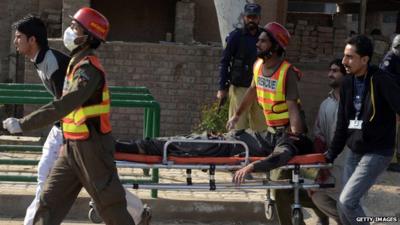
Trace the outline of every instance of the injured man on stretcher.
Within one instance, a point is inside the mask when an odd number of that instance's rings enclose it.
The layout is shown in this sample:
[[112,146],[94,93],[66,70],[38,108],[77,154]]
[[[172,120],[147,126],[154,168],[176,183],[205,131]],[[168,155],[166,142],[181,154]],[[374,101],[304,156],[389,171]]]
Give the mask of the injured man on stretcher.
[[218,157],[241,156],[245,156],[245,147],[239,144],[221,143],[213,143],[212,140],[242,141],[247,144],[249,151],[249,156],[266,157],[265,159],[256,161],[250,164],[251,172],[261,172],[274,169],[284,165],[295,155],[313,154],[313,143],[306,135],[294,135],[282,130],[275,134],[268,132],[255,132],[248,129],[246,130],[232,131],[228,133],[220,135],[212,135],[207,133],[199,134],[192,134],[185,136],[150,138],[135,140],[116,140],[116,151],[125,153],[155,155],[163,155],[164,144],[170,140],[209,140],[209,143],[183,142],[174,142],[169,145],[167,151],[169,156],[190,157]]

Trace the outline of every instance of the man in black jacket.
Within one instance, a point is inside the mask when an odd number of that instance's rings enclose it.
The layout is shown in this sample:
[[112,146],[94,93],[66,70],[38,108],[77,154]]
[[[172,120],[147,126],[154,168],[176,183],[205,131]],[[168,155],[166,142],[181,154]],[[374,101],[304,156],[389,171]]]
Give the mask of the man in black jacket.
[[375,67],[369,67],[369,63],[373,52],[373,46],[371,40],[365,36],[359,35],[348,40],[344,50],[344,56],[342,61],[347,73],[353,75],[345,77],[340,95],[337,124],[335,134],[329,150],[325,153],[328,161],[332,162],[343,149],[346,144],[351,149],[346,160],[343,177],[344,188],[340,195],[338,206],[339,215],[343,225],[352,224],[362,225],[370,222],[357,221],[357,217],[366,216],[360,204],[360,200],[375,182],[378,176],[386,169],[390,162],[394,152],[396,113],[400,113],[400,88],[388,74],[381,70]]
[[[17,51],[27,57],[35,66],[37,73],[43,84],[48,91],[55,99],[59,99],[61,97],[66,71],[70,58],[59,51],[49,48],[46,28],[44,22],[39,18],[31,15],[27,15],[13,24],[15,31],[15,35],[14,44]],[[27,209],[26,215],[24,221],[24,225],[31,225],[37,208],[44,184],[59,154],[63,141],[62,132],[58,121],[52,128],[47,137],[46,141],[43,146],[42,155],[38,165],[38,184],[35,198]]]

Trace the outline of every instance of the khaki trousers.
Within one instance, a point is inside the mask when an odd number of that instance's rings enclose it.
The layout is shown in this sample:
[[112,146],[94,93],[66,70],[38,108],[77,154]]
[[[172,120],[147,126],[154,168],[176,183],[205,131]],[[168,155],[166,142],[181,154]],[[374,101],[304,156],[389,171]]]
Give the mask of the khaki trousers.
[[[255,131],[265,131],[267,128],[265,117],[262,110],[261,105],[260,107],[256,99],[249,109],[242,114],[239,120],[236,125],[237,130],[250,128]],[[248,88],[242,87],[238,87],[231,85],[229,89],[229,100],[230,98],[229,107],[229,119],[234,115],[242,100]]]
[[106,225],[133,225],[135,224],[127,210],[125,196],[125,192],[118,177],[113,155],[114,151],[114,142],[111,135],[102,135],[92,130],[89,139],[84,141],[67,141],[49,176],[40,199],[39,207],[35,216],[34,225],[56,225],[60,224],[68,212],[83,186],[94,201],[101,217]]
[[[294,191],[291,189],[277,189],[272,192],[275,196],[275,200],[277,213],[280,225],[292,225],[292,205],[294,202]],[[323,212],[319,210],[312,200],[308,195],[308,194],[305,190],[301,189],[299,193],[299,200],[302,207],[310,208],[314,211],[318,218],[323,218],[327,217]],[[291,171],[279,169],[271,170],[271,179],[276,180],[289,179],[291,176]],[[301,225],[305,225],[305,221],[301,221]]]

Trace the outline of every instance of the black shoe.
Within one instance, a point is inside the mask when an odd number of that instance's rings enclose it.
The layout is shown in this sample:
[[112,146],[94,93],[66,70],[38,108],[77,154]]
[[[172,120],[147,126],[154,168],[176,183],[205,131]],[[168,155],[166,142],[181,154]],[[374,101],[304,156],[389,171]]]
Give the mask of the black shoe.
[[389,168],[388,166],[387,171],[396,172],[400,172],[400,163],[390,163]]
[[144,207],[142,214],[140,223],[137,225],[150,225],[150,223],[152,216],[151,208],[145,204]]
[[329,217],[324,217],[322,218],[318,218],[318,220],[316,224],[317,225],[329,225]]

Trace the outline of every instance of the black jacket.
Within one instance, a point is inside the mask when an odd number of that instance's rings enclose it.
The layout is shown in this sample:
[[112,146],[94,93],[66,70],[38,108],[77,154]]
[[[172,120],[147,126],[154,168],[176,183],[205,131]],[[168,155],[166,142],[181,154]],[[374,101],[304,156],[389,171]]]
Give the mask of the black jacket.
[[400,113],[400,88],[389,74],[375,67],[369,67],[366,79],[366,84],[363,99],[363,103],[360,114],[363,121],[361,130],[347,128],[350,120],[354,120],[356,111],[353,104],[354,88],[354,81],[355,77],[352,75],[346,77],[341,88],[340,98],[336,131],[329,150],[326,156],[333,161],[346,145],[354,152],[359,154],[372,153],[388,156],[392,155],[394,150],[396,126],[396,113]]
[[57,100],[62,96],[62,92],[64,83],[64,79],[66,75],[67,66],[68,66],[70,59],[69,57],[57,50],[48,48],[42,48],[39,52],[34,63],[36,69],[39,77],[46,88]]

